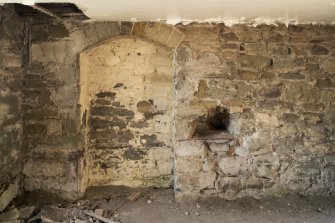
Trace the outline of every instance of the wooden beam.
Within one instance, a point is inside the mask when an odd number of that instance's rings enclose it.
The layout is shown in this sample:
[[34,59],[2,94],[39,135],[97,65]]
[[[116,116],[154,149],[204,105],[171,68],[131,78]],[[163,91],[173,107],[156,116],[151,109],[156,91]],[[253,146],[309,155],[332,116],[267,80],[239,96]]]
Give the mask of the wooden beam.
[[47,9],[38,5],[31,5],[29,6],[36,10],[43,13],[55,18],[61,20],[61,17],[58,16]]

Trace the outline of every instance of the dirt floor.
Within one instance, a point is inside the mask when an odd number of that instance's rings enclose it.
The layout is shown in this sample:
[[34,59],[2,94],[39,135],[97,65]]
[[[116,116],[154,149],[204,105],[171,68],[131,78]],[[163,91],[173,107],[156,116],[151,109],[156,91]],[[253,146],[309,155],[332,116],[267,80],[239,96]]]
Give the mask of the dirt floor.
[[[175,203],[172,189],[155,189],[153,188],[140,190],[142,196],[134,202],[126,199],[133,192],[138,192],[139,190],[130,189],[122,187],[95,187],[89,189],[81,200],[73,202],[67,202],[54,195],[48,193],[40,192],[29,193],[15,200],[15,207],[32,206],[36,206],[35,215],[43,212],[43,208],[50,207],[57,207],[57,210],[67,210],[66,214],[60,214],[67,217],[62,221],[78,223],[91,222],[99,223],[94,217],[90,217],[83,213],[84,210],[90,210],[97,213],[103,211],[103,216],[116,222],[129,223],[218,223],[243,222],[258,223],[264,222],[283,223],[323,223],[328,222],[335,223],[335,197],[331,198],[315,197],[304,197],[297,195],[292,195],[284,197],[269,198],[265,198],[258,200],[251,198],[246,198],[233,201],[229,201],[217,198],[207,199],[184,203]],[[44,217],[44,222],[48,222],[52,216],[50,217]],[[34,222],[41,222],[40,219]]]

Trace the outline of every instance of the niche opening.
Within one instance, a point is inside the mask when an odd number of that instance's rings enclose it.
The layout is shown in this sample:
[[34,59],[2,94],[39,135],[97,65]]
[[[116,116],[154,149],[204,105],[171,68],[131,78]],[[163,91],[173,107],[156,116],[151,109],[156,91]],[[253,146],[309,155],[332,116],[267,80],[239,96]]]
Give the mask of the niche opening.
[[195,121],[194,126],[194,130],[192,136],[193,139],[210,139],[219,135],[226,135],[230,132],[228,132],[229,122],[230,124],[229,110],[226,108],[219,106],[216,107],[208,111],[206,115],[201,116]]

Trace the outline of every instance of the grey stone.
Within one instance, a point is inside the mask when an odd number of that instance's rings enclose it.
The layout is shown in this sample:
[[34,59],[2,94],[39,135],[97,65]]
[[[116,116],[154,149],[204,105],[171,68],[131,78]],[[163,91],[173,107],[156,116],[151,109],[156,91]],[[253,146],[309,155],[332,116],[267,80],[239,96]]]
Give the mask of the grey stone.
[[125,159],[136,160],[140,160],[144,157],[142,156],[146,153],[144,151],[133,149],[135,148],[131,148],[127,149],[124,153],[124,155],[123,155]]
[[221,47],[222,50],[240,50],[240,45],[233,43],[224,43],[226,44],[222,44]]
[[283,42],[284,40],[284,39],[283,35],[282,35],[278,33],[274,34],[273,34],[266,37],[263,39],[267,42]]
[[162,142],[161,142],[158,140],[156,135],[144,135],[140,137],[141,141],[145,146],[150,147],[161,147],[166,145]]
[[230,176],[238,176],[242,170],[244,170],[246,167],[246,158],[242,157],[235,156],[233,157],[224,157],[219,161],[218,165],[221,170],[225,175]]
[[237,78],[243,80],[254,80],[258,79],[258,74],[255,72],[250,71],[246,70],[239,70],[238,73]]
[[275,138],[273,141],[273,147],[275,152],[282,154],[290,153],[294,153],[296,149],[297,150],[303,148],[303,138],[296,136],[290,136],[292,137],[284,138]]
[[109,107],[94,107],[91,109],[91,113],[92,115],[103,116],[115,115],[120,117],[125,116],[132,117],[134,116],[134,112],[133,111],[121,108]]
[[236,34],[231,32],[225,33],[227,32],[222,32],[221,30],[220,34],[221,40],[226,41],[238,41],[238,38]]
[[42,124],[36,123],[34,124],[26,124],[23,129],[24,134],[28,136],[29,135],[37,135],[44,134],[46,130],[46,126]]
[[119,23],[116,21],[110,21],[106,22],[106,23],[108,27],[109,33],[110,31],[111,36],[116,36],[120,34],[120,30]]
[[303,27],[298,25],[294,25],[290,24],[288,27],[288,31],[293,32],[302,32],[303,28]]
[[237,59],[241,67],[247,67],[257,69],[262,69],[266,67],[270,67],[272,65],[272,61],[271,58],[259,55],[249,55],[246,54],[242,55]]
[[56,25],[48,25],[48,38],[64,38],[69,37],[69,33],[65,26],[63,25],[65,24],[58,24]]
[[36,208],[33,206],[27,206],[29,207],[24,207],[19,209],[19,214],[20,218],[24,220],[28,220],[33,214],[33,212],[34,212]]
[[294,80],[299,79],[297,80],[302,79],[306,78],[305,77],[303,74],[299,73],[282,73],[284,74],[280,74],[279,77],[281,77],[285,79],[289,79]]
[[317,79],[316,86],[317,87],[320,89],[323,89],[330,88],[334,87],[334,85],[331,79],[319,79],[318,81]]
[[133,26],[133,22],[123,21],[121,23],[120,34],[123,35],[131,35],[132,30]]
[[312,55],[327,55],[329,54],[329,50],[326,48],[318,44],[314,44],[316,45],[313,45],[310,51]]
[[150,111],[153,107],[153,106],[152,102],[148,101],[141,101],[137,103],[137,110],[140,112],[144,113]]
[[283,117],[281,118],[284,122],[293,123],[297,122],[299,119],[299,115],[291,113],[285,113],[281,116]]
[[8,222],[13,220],[21,218],[20,217],[19,212],[17,208],[15,208],[11,210],[4,213],[0,214],[0,222]]
[[59,222],[65,222],[69,220],[70,210],[68,209],[60,208],[56,207],[52,207],[48,206],[50,207],[44,207],[41,211],[40,213],[41,219],[44,222],[50,223]]
[[262,95],[266,97],[273,98],[279,97],[281,94],[280,90],[278,86],[271,86],[273,87],[268,87],[263,89],[262,91]]

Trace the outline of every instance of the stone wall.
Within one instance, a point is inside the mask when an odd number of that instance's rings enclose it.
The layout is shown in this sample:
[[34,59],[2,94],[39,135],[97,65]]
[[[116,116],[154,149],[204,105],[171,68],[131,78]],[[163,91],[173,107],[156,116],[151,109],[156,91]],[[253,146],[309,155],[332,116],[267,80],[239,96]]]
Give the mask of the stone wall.
[[[334,109],[335,99],[335,49],[334,44],[335,30],[334,26],[277,26],[263,25],[256,27],[235,24],[232,28],[219,25],[210,25],[193,24],[178,27],[186,36],[177,51],[176,100],[176,132],[175,159],[175,189],[177,198],[188,196],[219,196],[229,199],[246,196],[280,195],[290,192],[309,194],[334,195],[335,189],[335,114]],[[197,124],[209,111],[217,106],[227,108],[230,114],[230,123],[227,132],[216,132],[211,136],[196,138],[192,137]]]
[[23,91],[24,99],[23,104],[24,144],[23,148],[24,154],[24,165],[23,170],[25,191],[42,190],[57,192],[61,192],[64,197],[73,198],[80,189],[78,185],[80,178],[79,171],[82,154],[80,146],[81,145],[80,124],[77,104],[78,92],[78,81],[76,73],[76,50],[67,30],[63,24],[55,23],[47,17],[33,18],[31,26],[31,32],[30,65],[24,77]]
[[26,52],[25,41],[24,43],[25,20],[21,19],[8,9],[6,8],[0,7],[0,92],[0,213],[17,194],[20,190],[21,155],[21,141],[22,133],[21,110],[21,103],[22,99],[21,94],[21,90],[24,56]]
[[[169,185],[174,174],[174,185],[177,197],[192,196],[219,196],[229,199],[246,196],[256,196],[283,194],[290,192],[309,194],[333,195],[335,187],[334,114],[334,26],[277,26],[263,25],[256,27],[241,25],[232,26],[197,24],[170,26],[162,23],[100,22],[57,21],[49,18],[40,18],[32,20],[31,33],[31,65],[24,77],[23,95],[24,141],[24,184],[26,190],[46,190],[59,193],[65,197],[74,197],[80,195],[88,185],[121,184],[134,186]],[[169,71],[163,71],[170,74],[170,61],[174,59],[174,90],[170,88],[162,98],[152,98],[155,94],[144,95],[145,89],[160,91],[160,87],[154,88],[154,81],[171,83],[170,75],[168,80],[152,78],[151,71],[138,74],[148,82],[141,82],[134,76],[127,78],[127,65],[134,69],[147,66],[136,65],[138,57],[144,58],[145,47],[135,54],[123,55],[122,58],[129,56],[129,63],[117,73],[114,66],[121,57],[117,56],[106,62],[107,57],[115,54],[104,50],[114,44],[116,39],[126,41],[136,39],[136,43],[126,44],[125,50],[137,44],[156,47],[156,51],[146,58],[152,60],[163,53],[169,60]],[[210,110],[216,108],[229,111],[229,125],[227,131],[208,128],[214,133],[205,137],[195,137],[194,133],[199,130]],[[161,61],[157,60],[147,68],[160,69]],[[171,149],[174,150],[174,173],[171,174]],[[170,54],[171,49],[178,46],[175,55]],[[103,75],[99,80],[93,75]],[[176,132],[171,135],[173,124]],[[159,49],[169,47],[168,51]],[[85,63],[79,62],[79,56]],[[146,117],[147,112],[154,113]],[[124,176],[126,181],[119,180]]]
[[[25,189],[29,191],[38,190],[45,190],[58,193],[67,198],[74,198],[80,196],[91,182],[89,178],[90,172],[89,168],[92,160],[89,151],[88,125],[87,121],[88,113],[88,96],[85,92],[79,66],[79,54],[86,49],[99,45],[110,38],[125,35],[131,35],[146,39],[153,43],[172,48],[180,43],[183,35],[174,27],[159,23],[105,22],[94,22],[86,23],[78,21],[59,21],[46,17],[33,18],[31,26],[31,61],[30,66],[24,78],[24,144],[23,148],[25,155],[23,172]],[[101,158],[97,157],[96,163]]]

